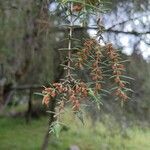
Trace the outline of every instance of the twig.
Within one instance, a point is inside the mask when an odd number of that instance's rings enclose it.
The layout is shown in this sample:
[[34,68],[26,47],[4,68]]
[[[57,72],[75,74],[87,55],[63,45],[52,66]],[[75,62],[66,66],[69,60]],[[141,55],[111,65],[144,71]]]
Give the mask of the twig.
[[121,22],[113,25],[106,30],[109,30],[119,25],[125,24],[126,23],[130,21],[136,20],[144,16],[149,16],[150,14],[145,14],[134,18],[130,18],[127,20]]

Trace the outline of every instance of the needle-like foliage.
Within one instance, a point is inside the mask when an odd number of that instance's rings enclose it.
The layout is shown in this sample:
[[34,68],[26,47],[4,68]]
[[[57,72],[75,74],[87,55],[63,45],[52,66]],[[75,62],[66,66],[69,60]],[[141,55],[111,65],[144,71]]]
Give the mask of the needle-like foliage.
[[[51,84],[50,87],[44,87],[43,93],[44,95],[43,100],[43,104],[48,106],[50,101],[53,101],[53,99],[57,99],[57,102],[55,114],[56,122],[53,123],[51,127],[51,132],[55,132],[58,137],[58,131],[60,131],[60,127],[59,123],[61,120],[61,116],[65,111],[65,106],[70,104],[73,111],[79,118],[83,123],[82,110],[82,105],[86,100],[90,99],[97,104],[98,108],[101,101],[101,95],[104,93],[109,93],[111,92],[123,102],[129,98],[126,92],[130,90],[127,87],[128,82],[126,82],[126,76],[124,75],[125,67],[122,63],[123,62],[120,56],[118,51],[114,48],[113,44],[104,42],[102,34],[104,28],[101,23],[101,19],[98,14],[103,11],[102,3],[98,0],[90,1],[92,0],[84,0],[80,1],[76,0],[63,0],[59,1],[61,9],[65,9],[65,14],[69,24],[64,24],[63,27],[68,28],[69,33],[68,34],[68,38],[65,38],[68,42],[67,48],[61,48],[60,51],[66,53],[66,64],[60,64],[64,67],[65,73],[64,79],[60,79],[60,82]],[[94,14],[97,18],[97,22],[95,26],[97,26],[97,33],[95,37],[87,39],[85,39],[81,48],[76,44],[74,48],[72,43],[76,40],[73,36],[74,28],[87,27],[87,18],[90,14]],[[81,80],[75,70],[88,70],[90,79],[91,81],[89,82],[85,80]],[[104,89],[105,85],[105,80],[109,80],[115,86],[110,88],[110,91]]]

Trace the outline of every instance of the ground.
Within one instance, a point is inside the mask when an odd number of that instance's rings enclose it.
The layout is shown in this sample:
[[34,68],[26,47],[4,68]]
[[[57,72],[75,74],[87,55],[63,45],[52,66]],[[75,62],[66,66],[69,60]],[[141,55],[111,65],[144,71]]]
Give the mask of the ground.
[[[66,123],[71,127],[66,131],[62,131],[59,138],[52,136],[49,142],[49,150],[66,150],[72,145],[76,145],[82,150],[149,150],[150,146],[150,128],[141,129],[140,127],[136,127],[129,128],[124,132],[118,128],[115,124],[110,128],[103,124],[104,123],[97,122],[93,125],[90,119],[85,119],[85,125],[83,125],[76,119],[67,115],[64,119]],[[25,123],[25,119],[20,117],[13,118],[7,117],[0,117],[0,150],[39,150],[43,141],[44,135],[47,129],[48,117],[42,117],[39,119],[34,119],[28,124]]]

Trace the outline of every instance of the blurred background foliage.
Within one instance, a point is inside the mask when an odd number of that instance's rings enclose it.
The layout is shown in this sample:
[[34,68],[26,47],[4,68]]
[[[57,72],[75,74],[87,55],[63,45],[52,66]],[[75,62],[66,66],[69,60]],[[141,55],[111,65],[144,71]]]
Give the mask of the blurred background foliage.
[[[57,49],[64,47],[66,43],[61,41],[67,35],[67,31],[56,27],[62,23],[63,14],[64,13],[57,9],[56,1],[42,0],[1,0],[0,3],[0,81],[5,78],[6,80],[6,87],[10,86],[31,85],[47,85],[52,81],[57,80],[63,75],[63,71],[59,64],[63,61],[64,57]],[[113,100],[112,96],[109,96],[102,100],[103,104],[99,112],[91,103],[91,107],[87,109],[94,123],[96,119],[101,120],[102,123],[107,124],[110,122],[112,117],[119,125],[122,131],[126,130],[127,127],[137,124],[144,128],[149,127],[150,115],[150,38],[150,0],[103,0],[104,2],[111,2],[103,5],[111,10],[101,15],[104,26],[106,30],[103,34],[105,41],[113,43],[116,47],[120,49],[123,57],[130,61],[126,63],[127,71],[127,75],[134,78],[135,80],[131,82],[131,87],[134,92],[130,95],[131,99],[121,108],[120,103]],[[28,100],[28,92],[21,92],[19,95],[16,90],[11,100],[11,106],[16,99],[25,106]],[[93,30],[83,30],[81,31],[75,31],[74,34],[75,38],[82,37],[87,37],[91,36],[96,32]],[[2,129],[8,121],[9,125],[7,130],[9,131],[10,124],[8,119],[4,118],[0,119],[0,124],[1,128],[0,133],[0,144],[3,137],[3,143],[5,143],[5,133]],[[41,106],[41,101],[38,97],[34,96],[34,103]],[[89,25],[96,20],[89,15]],[[104,149],[112,149],[103,143]],[[19,111],[25,111],[24,107],[20,106]],[[15,113],[18,109],[13,105],[13,111]],[[10,110],[8,106],[5,111],[7,115]],[[51,16],[52,11],[56,9],[56,14]],[[87,136],[83,132],[83,135],[75,135],[78,137]],[[124,148],[120,147],[113,147],[114,150]],[[69,131],[68,136],[74,136]],[[40,130],[36,132],[44,132],[44,129]],[[42,136],[39,134],[40,140],[42,140]],[[6,145],[3,149],[9,149]],[[38,149],[33,146],[31,149]],[[54,142],[54,145],[60,144]],[[148,149],[148,146],[142,149]],[[123,149],[132,149],[126,147]],[[105,136],[110,136],[112,135],[107,135],[108,131]],[[133,149],[138,149],[138,145],[137,148],[133,147]],[[89,148],[81,148],[86,150]],[[83,73],[84,77],[87,74]],[[3,103],[5,105],[5,99]],[[44,110],[44,108],[39,108]],[[17,132],[16,130],[15,137]]]

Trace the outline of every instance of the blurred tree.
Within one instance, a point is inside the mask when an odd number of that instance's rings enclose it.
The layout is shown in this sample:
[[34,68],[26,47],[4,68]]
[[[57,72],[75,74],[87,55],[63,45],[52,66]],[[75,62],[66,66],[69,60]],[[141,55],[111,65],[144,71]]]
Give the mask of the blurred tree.
[[[54,35],[51,39],[52,34],[48,34],[50,30],[49,25],[53,22],[49,22],[49,18],[47,15],[48,13],[45,4],[38,1],[25,1],[27,0],[19,1],[5,1],[1,2],[1,23],[1,28],[0,49],[1,53],[0,54],[2,59],[0,61],[4,64],[4,68],[6,72],[7,77],[10,82],[23,83],[41,83],[49,81],[53,79],[53,54],[52,56],[55,40],[56,40]],[[46,26],[38,21],[39,18],[45,20],[47,28]],[[36,65],[38,64],[44,64],[42,65]],[[51,40],[49,42],[49,37]],[[34,73],[34,78],[33,76]]]

